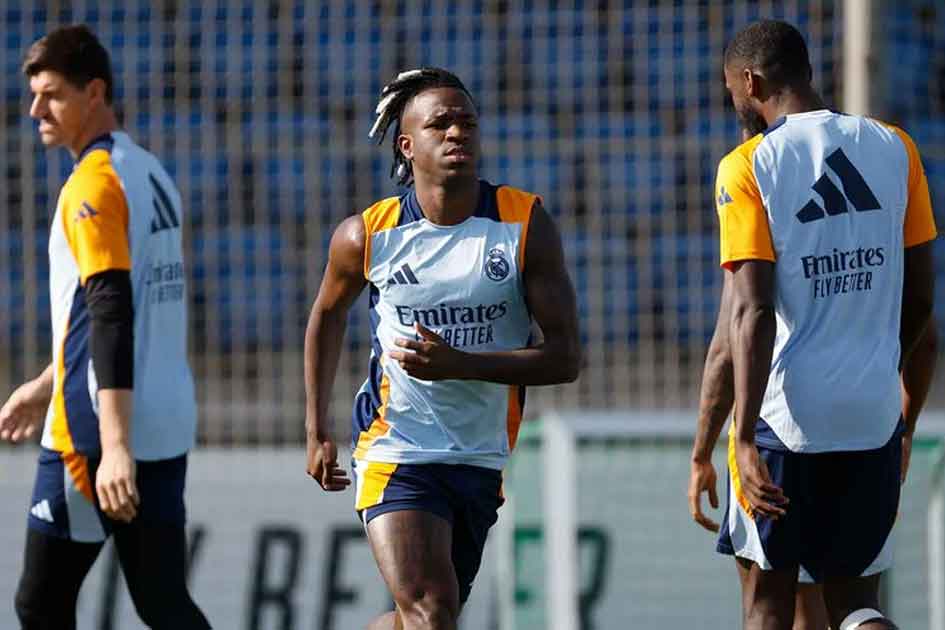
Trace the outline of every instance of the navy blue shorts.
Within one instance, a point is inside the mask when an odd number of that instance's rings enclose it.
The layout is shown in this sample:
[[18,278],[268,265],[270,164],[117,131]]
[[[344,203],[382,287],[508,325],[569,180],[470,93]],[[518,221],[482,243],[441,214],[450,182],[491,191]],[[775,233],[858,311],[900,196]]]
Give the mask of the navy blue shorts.
[[[36,478],[28,520],[29,527],[42,533],[79,542],[103,542],[111,533],[115,522],[104,515],[99,508],[93,481],[100,460],[75,453],[65,454],[43,448],[40,452]],[[136,479],[140,500],[136,521],[148,524],[165,524],[183,527],[186,519],[184,497],[187,457],[186,453],[175,458],[155,461],[138,461]]]
[[733,433],[729,445],[729,502],[717,546],[719,552],[752,560],[764,569],[782,569],[799,565],[801,581],[821,583],[826,578],[858,577],[882,572],[892,565],[892,547],[890,534],[896,518],[900,496],[901,442],[903,427],[901,422],[890,439],[882,448],[865,451],[843,451],[807,454],[759,445],[758,450],[775,484],[781,487],[789,501],[785,515],[776,520],[752,513],[736,482]]
[[497,519],[497,510],[503,504],[501,471],[474,466],[447,464],[391,464],[354,460],[352,465],[357,491],[356,510],[365,527],[375,517],[389,512],[411,510],[430,512],[450,522],[453,528],[452,560],[459,586],[460,603],[466,602],[470,593],[473,581],[479,569],[488,532]]

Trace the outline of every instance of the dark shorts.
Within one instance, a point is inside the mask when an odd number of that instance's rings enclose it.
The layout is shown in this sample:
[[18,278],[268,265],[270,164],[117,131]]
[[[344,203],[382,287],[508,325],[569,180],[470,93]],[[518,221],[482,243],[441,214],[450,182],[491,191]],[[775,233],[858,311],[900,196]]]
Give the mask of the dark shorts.
[[[114,522],[100,511],[93,483],[100,459],[77,454],[64,454],[44,448],[40,450],[36,479],[28,519],[30,528],[52,536],[82,542],[101,542],[111,534]],[[138,461],[136,479],[140,500],[136,520],[144,524],[165,524],[183,527],[186,519],[184,499],[187,453],[175,458],[155,461]]]
[[890,567],[892,562],[890,534],[896,518],[900,495],[901,439],[903,427],[902,422],[890,439],[882,448],[865,451],[844,451],[808,454],[792,452],[786,449],[757,446],[775,484],[781,487],[789,501],[785,515],[776,520],[753,514],[733,482],[735,471],[732,440],[729,446],[729,502],[717,544],[718,552],[750,559],[765,569],[782,569],[799,565],[802,581],[822,582],[825,578],[856,577],[878,573]]
[[503,504],[501,471],[474,466],[446,464],[390,464],[353,460],[352,467],[357,491],[356,508],[359,517],[365,526],[375,517],[389,512],[411,510],[431,512],[450,522],[453,528],[452,559],[459,587],[460,603],[465,602],[470,594],[473,581],[479,569],[488,532],[497,519],[497,510]]

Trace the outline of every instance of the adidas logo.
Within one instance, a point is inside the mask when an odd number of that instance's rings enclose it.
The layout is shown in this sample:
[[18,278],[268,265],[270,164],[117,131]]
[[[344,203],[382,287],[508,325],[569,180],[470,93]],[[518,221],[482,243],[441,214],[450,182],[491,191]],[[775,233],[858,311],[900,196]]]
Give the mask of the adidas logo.
[[30,510],[30,514],[41,520],[49,523],[53,523],[54,519],[52,515],[50,506],[48,500],[44,499],[33,506]]
[[400,270],[394,273],[390,278],[387,286],[411,284],[416,285],[420,283],[408,264],[405,263]]
[[727,191],[726,191],[724,186],[722,186],[718,197],[717,202],[720,207],[733,202],[733,199]]
[[151,224],[151,233],[154,234],[160,231],[180,227],[180,223],[169,196],[157,179],[153,174],[148,174],[154,193],[153,203],[154,213]]
[[77,222],[80,220],[93,217],[99,214],[88,202],[83,201],[81,210],[78,213],[74,221]]
[[825,159],[827,166],[836,174],[843,188],[842,193],[828,176],[825,171],[811,188],[823,199],[823,207],[812,199],[796,213],[796,217],[802,224],[823,219],[828,216],[836,216],[848,212],[847,200],[859,213],[881,209],[881,205],[859,171],[854,166],[839,147]]

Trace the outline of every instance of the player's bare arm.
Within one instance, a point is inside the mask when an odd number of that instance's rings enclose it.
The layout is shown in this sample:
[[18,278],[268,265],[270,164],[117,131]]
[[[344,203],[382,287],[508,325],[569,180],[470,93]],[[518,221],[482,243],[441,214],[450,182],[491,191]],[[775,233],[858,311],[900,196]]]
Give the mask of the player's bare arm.
[[711,460],[712,452],[727,418],[731,412],[734,401],[733,369],[730,339],[731,302],[731,274],[726,273],[723,277],[723,286],[717,323],[707,352],[700,395],[698,421],[691,459],[691,469],[688,495],[691,514],[695,522],[710,531],[718,532],[719,524],[706,516],[702,511],[701,496],[703,492],[708,493],[710,505],[714,508],[719,508],[717,489],[717,475]]
[[580,362],[576,301],[573,287],[565,266],[560,237],[552,219],[541,205],[536,203],[529,226],[524,273],[525,294],[530,311],[543,334],[543,341],[531,347],[509,351],[474,353],[463,352],[452,348],[433,332],[418,324],[420,340],[400,339],[395,343],[404,350],[392,351],[389,357],[398,361],[409,375],[425,380],[469,379],[516,385],[546,385],[573,381],[577,378]]
[[934,299],[934,271],[932,243],[928,242],[905,249],[902,305],[900,331],[901,365],[905,365],[931,318]]
[[784,514],[787,500],[781,489],[773,483],[755,445],[755,430],[767,384],[773,352],[776,330],[774,303],[774,264],[766,261],[748,260],[733,264],[730,271],[732,278],[732,307],[730,329],[733,363],[736,419],[735,453],[742,490],[753,509],[764,515],[776,518]]
[[914,348],[903,368],[901,379],[901,384],[903,403],[903,417],[905,428],[902,440],[901,481],[905,483],[910,463],[913,438],[919,415],[925,403],[936,365],[938,350],[938,332],[933,320],[926,327],[924,333]]
[[355,215],[343,221],[333,235],[329,249],[329,257],[318,294],[311,311],[305,335],[304,357],[306,402],[307,473],[315,479],[325,491],[343,491],[350,483],[345,470],[338,465],[337,450],[328,413],[328,407],[342,346],[348,311],[366,284],[364,275],[365,229],[361,215]]
[[910,463],[912,442],[919,414],[925,402],[934,372],[937,355],[938,337],[934,322],[931,317],[934,292],[934,270],[931,242],[906,249],[900,337],[903,368],[901,378],[903,401],[903,418],[905,425],[902,443],[901,481],[905,481]]
[[16,443],[31,438],[42,425],[52,395],[53,385],[53,367],[50,363],[39,376],[23,384],[16,389],[0,409],[0,440]]

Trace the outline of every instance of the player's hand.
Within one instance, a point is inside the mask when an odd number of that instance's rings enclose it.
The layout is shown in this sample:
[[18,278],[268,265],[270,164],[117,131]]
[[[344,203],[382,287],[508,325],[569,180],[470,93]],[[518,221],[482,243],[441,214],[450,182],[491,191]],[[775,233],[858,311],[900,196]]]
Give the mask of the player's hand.
[[901,471],[901,483],[904,484],[906,480],[910,464],[913,439],[913,435],[905,432],[902,437]]
[[719,532],[719,524],[703,514],[701,502],[701,494],[707,491],[711,507],[715,509],[719,507],[717,492],[717,475],[711,461],[702,461],[692,460],[688,494],[690,510],[693,520],[708,531]]
[[752,511],[776,520],[786,513],[785,507],[788,503],[788,498],[783,494],[783,490],[772,482],[769,472],[754,443],[735,440],[735,457],[738,469],[740,485],[742,493],[748,501]]
[[43,395],[33,380],[29,381],[15,390],[0,410],[0,440],[9,441],[14,443],[31,438],[41,426],[45,417],[49,401],[48,396]]
[[389,352],[390,358],[396,360],[408,375],[421,380],[435,380],[454,379],[462,377],[463,353],[450,346],[441,337],[431,330],[416,322],[415,328],[421,340],[413,339],[399,338],[395,340],[395,345],[406,350],[393,350]]
[[135,519],[140,500],[136,483],[136,464],[127,446],[119,445],[103,449],[102,456],[95,477],[96,492],[101,510],[110,518],[128,523]]
[[329,439],[318,440],[310,437],[307,442],[307,474],[317,481],[323,490],[333,492],[343,490],[349,486],[351,482],[345,470],[337,464],[337,448],[334,442]]

